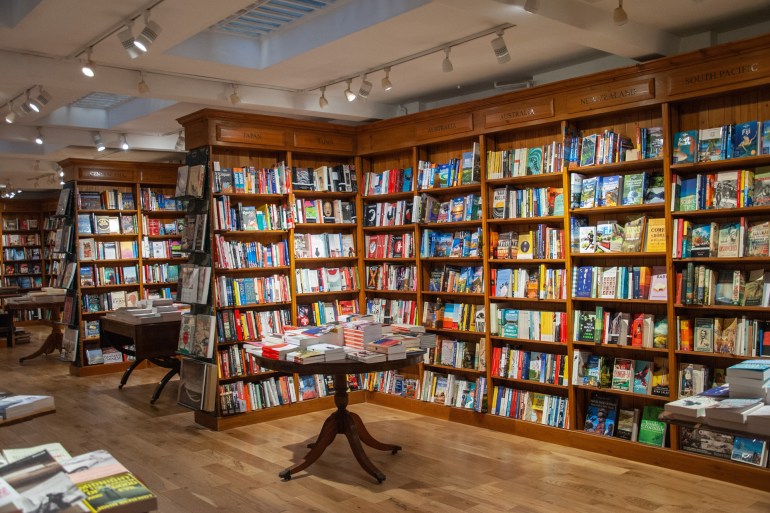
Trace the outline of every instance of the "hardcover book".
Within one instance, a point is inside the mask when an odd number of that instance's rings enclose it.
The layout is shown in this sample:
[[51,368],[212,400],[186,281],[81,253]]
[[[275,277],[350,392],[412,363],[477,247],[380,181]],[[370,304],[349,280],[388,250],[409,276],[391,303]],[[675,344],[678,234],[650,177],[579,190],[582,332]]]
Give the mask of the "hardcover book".
[[587,407],[584,425],[584,431],[604,436],[613,436],[615,431],[618,405],[618,398],[608,394],[592,393]]
[[614,361],[611,388],[624,391],[630,391],[633,384],[634,360],[623,358],[615,358]]
[[676,132],[674,135],[673,144],[673,164],[693,163],[696,160],[698,148],[698,134],[697,130]]
[[646,405],[644,408],[640,425],[638,441],[645,444],[661,447],[665,447],[667,426],[663,421],[658,420],[663,408],[659,406],[651,405]]
[[749,157],[759,155],[759,138],[760,130],[758,121],[750,121],[752,122],[740,123],[733,126],[732,153],[733,158]]

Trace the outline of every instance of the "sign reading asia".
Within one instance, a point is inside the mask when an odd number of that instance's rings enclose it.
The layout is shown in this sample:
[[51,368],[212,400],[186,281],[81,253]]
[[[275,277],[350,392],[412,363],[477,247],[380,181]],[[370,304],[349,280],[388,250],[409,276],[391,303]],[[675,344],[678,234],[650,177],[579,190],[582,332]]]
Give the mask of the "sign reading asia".
[[598,109],[655,98],[654,80],[652,78],[640,81],[615,83],[612,88],[594,87],[587,88],[570,93],[567,99],[568,112],[572,113]]

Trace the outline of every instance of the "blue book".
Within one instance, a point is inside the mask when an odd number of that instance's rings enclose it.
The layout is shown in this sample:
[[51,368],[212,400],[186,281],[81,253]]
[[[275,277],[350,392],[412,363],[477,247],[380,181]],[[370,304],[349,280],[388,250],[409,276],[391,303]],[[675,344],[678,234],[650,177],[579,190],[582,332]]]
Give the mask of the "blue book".
[[751,121],[753,122],[742,123],[734,125],[732,137],[732,157],[735,158],[749,157],[758,155],[760,150],[759,139],[760,130],[758,121]]
[[761,128],[762,130],[761,135],[760,148],[761,154],[765,155],[770,154],[770,120],[766,120],[761,123]]
[[593,266],[579,266],[575,271],[576,281],[575,279],[574,297],[591,298],[593,275]]
[[695,162],[697,156],[698,146],[698,130],[690,130],[688,131],[682,131],[675,134],[673,142],[673,164],[691,163]]

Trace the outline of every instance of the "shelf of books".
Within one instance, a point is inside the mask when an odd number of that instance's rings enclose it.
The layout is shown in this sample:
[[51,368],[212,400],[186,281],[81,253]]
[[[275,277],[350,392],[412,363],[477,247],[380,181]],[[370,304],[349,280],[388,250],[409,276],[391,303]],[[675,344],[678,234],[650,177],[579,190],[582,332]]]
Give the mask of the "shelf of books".
[[71,188],[66,204],[56,211],[63,229],[60,244],[63,254],[71,252],[78,264],[71,295],[76,305],[65,305],[70,327],[65,333],[65,339],[78,350],[72,356],[71,372],[77,376],[123,371],[130,364],[118,350],[100,347],[99,320],[105,313],[123,307],[137,306],[139,300],[148,297],[170,297],[178,274],[173,251],[178,251],[178,227],[175,216],[157,213],[167,208],[165,198],[176,182],[177,165],[110,162],[71,159],[60,163],[65,172],[65,179]]
[[[210,145],[222,169],[246,164],[265,169],[283,161],[291,172],[291,191],[273,196],[263,194],[241,202],[243,206],[289,205],[294,226],[251,235],[245,229],[221,233],[224,240],[290,244],[289,262],[276,269],[230,269],[219,272],[225,281],[284,273],[291,290],[285,303],[248,306],[247,311],[289,309],[288,322],[314,324],[338,316],[339,300],[349,300],[386,325],[417,324],[434,343],[419,366],[386,376],[362,377],[366,401],[706,475],[768,490],[766,468],[692,454],[692,434],[658,420],[665,403],[719,384],[729,365],[770,353],[768,266],[770,241],[770,129],[770,90],[764,73],[690,80],[733,65],[737,55],[766,62],[770,37],[756,41],[629,68],[360,126],[350,144],[346,129],[333,127],[328,140],[335,150],[297,132],[318,129],[303,122],[206,110],[182,119],[187,139]],[[356,163],[359,191],[328,189],[319,187],[318,168]],[[263,414],[229,415],[218,409],[213,422],[196,415],[197,422],[220,429],[262,420]],[[328,290],[329,270],[355,275],[356,289]],[[362,223],[354,227],[335,212],[335,202],[355,204]],[[220,341],[219,350],[246,362],[249,344]],[[329,241],[329,234],[351,235],[354,253],[348,257],[343,240]],[[233,332],[236,307],[218,307]],[[269,409],[271,417],[294,414],[293,407]],[[293,375],[295,387],[313,380]],[[332,203],[325,217],[324,199]]]

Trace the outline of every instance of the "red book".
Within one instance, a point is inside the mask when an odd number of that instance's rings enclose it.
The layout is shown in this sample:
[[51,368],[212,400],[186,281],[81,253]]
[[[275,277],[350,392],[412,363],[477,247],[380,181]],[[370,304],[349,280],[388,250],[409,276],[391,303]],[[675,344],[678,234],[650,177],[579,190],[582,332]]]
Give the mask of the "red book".
[[631,329],[631,333],[632,337],[631,342],[631,346],[642,347],[643,343],[643,334],[644,314],[636,314],[633,319]]
[[243,334],[242,327],[240,323],[240,314],[238,308],[233,312],[235,323],[234,321],[235,327],[236,340],[241,341],[243,340]]

